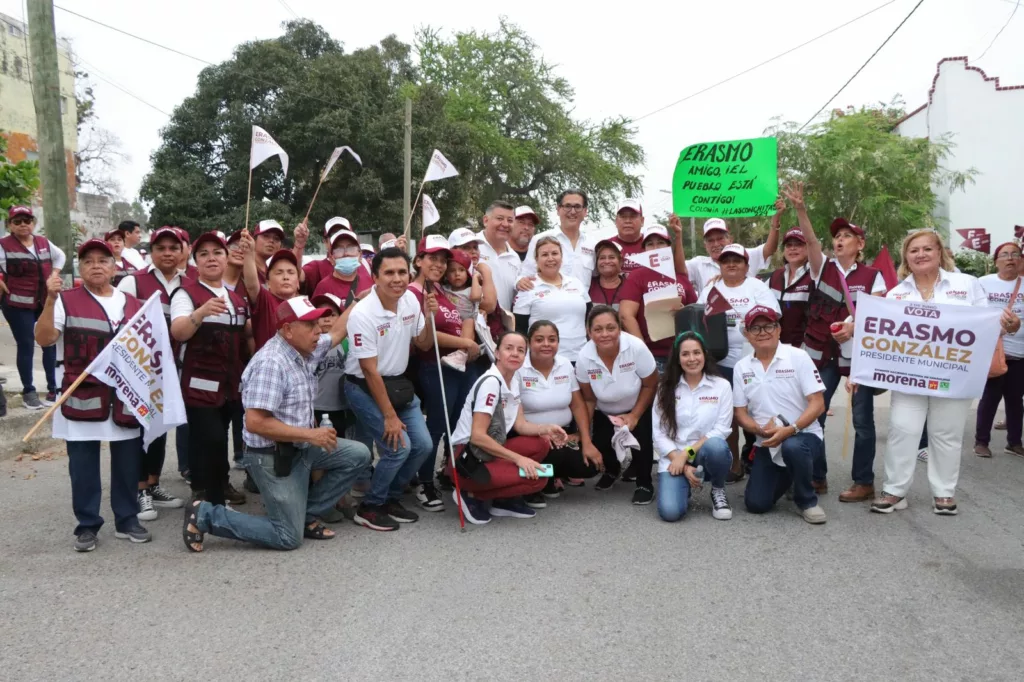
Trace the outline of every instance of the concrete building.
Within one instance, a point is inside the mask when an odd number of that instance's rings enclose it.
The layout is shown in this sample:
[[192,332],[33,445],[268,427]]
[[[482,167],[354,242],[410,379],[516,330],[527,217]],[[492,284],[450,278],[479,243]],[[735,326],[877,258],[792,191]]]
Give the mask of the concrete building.
[[978,171],[975,184],[967,186],[966,191],[950,193],[948,187],[934,187],[939,202],[935,211],[938,225],[948,226],[955,249],[963,242],[956,233],[957,229],[984,228],[991,234],[993,247],[1014,238],[1014,225],[1024,225],[1024,194],[1020,186],[1024,171],[1024,85],[1005,86],[979,68],[968,64],[968,57],[951,57],[939,61],[925,104],[909,113],[895,128],[902,136],[938,138],[949,133],[956,146],[944,166],[955,171],[973,168]]

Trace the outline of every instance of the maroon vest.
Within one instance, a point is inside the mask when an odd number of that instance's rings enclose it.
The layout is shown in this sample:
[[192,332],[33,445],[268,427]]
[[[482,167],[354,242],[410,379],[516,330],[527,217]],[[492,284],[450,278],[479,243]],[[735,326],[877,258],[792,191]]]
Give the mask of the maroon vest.
[[[246,342],[244,328],[249,316],[247,306],[243,299],[234,292],[228,290],[231,313],[205,318],[193,337],[183,344],[180,366],[181,389],[185,405],[191,407],[221,407],[226,400],[240,401],[240,388]],[[215,296],[211,290],[199,282],[188,282],[180,287],[175,295],[188,295],[196,309]]]
[[[819,368],[828,364],[837,357],[841,375],[848,375],[850,366],[849,360],[841,357],[839,346],[832,337],[830,327],[832,323],[844,321],[850,315],[843,291],[842,274],[834,261],[830,260],[823,266],[822,274],[810,297],[807,310],[807,323],[804,336],[804,348]],[[859,263],[846,279],[852,301],[855,305],[859,294],[870,295],[871,288],[879,271],[875,268]]]
[[799,277],[786,288],[785,281],[786,265],[773,272],[768,281],[769,287],[778,301],[782,311],[781,326],[781,342],[800,347],[803,343],[806,324],[806,313],[810,296],[814,287],[809,268]]
[[155,293],[159,293],[162,307],[169,330],[170,326],[170,297],[163,285],[153,270],[147,269],[147,270],[134,272],[131,276],[135,277],[136,287],[136,296],[141,301],[146,301]]
[[122,264],[116,269],[112,284],[116,287],[125,277],[137,272],[138,272],[138,268],[133,265],[126,259],[122,259]]
[[7,305],[18,308],[33,309],[41,308],[46,298],[46,281],[52,273],[52,257],[47,238],[40,236],[33,236],[35,255],[26,249],[14,235],[8,235],[0,239],[0,243],[6,254],[6,274],[5,283],[9,292],[6,298]]
[[[65,313],[64,329],[62,333],[64,343],[63,374],[61,392],[66,394],[74,382],[128,321],[141,309],[140,300],[126,293],[123,318],[119,320],[109,320],[102,306],[86,288],[80,287],[59,294]],[[94,379],[90,376],[75,388],[68,399],[61,406],[62,415],[70,421],[101,422],[112,416],[114,423],[125,428],[139,428],[139,423],[124,403],[116,395],[115,389]]]

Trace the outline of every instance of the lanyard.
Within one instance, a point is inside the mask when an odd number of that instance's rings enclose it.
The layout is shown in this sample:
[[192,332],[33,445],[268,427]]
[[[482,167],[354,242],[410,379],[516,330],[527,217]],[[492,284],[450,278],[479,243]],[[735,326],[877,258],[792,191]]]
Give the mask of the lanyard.
[[619,283],[616,287],[610,299],[609,298],[606,289],[600,284],[600,280],[598,278],[598,288],[602,294],[607,305],[612,306],[617,298],[620,290],[624,282],[624,277],[619,274]]

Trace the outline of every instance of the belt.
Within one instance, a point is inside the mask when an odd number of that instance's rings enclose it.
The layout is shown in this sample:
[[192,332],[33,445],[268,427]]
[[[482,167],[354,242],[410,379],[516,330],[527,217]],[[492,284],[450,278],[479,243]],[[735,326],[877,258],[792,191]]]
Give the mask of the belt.
[[[368,384],[365,378],[349,374],[345,374],[345,380],[369,392]],[[398,375],[392,375],[386,376],[382,375],[382,380],[392,379],[406,376],[403,373]]]
[[276,453],[276,446],[264,447],[253,447],[246,445],[244,449],[246,453],[250,453],[259,455],[274,454]]

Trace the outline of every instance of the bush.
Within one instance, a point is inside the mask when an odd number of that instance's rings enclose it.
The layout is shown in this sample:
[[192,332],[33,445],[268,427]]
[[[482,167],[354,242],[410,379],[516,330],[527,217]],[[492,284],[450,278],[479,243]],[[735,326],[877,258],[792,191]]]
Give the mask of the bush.
[[994,264],[991,256],[977,251],[969,250],[962,250],[954,254],[954,259],[957,267],[964,273],[970,274],[976,277],[980,277],[989,274],[994,271]]

